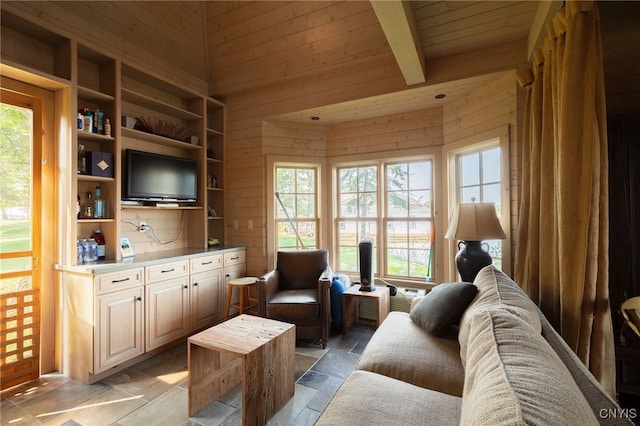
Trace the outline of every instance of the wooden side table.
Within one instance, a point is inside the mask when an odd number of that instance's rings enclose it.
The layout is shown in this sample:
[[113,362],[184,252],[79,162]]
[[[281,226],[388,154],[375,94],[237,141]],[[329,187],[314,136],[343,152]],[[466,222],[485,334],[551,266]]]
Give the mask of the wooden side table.
[[265,318],[242,314],[192,336],[188,340],[188,412],[191,417],[239,383],[242,383],[242,425],[263,425],[293,397],[295,377],[295,325]]
[[344,291],[342,299],[343,303],[343,330],[345,334],[356,322],[359,315],[357,307],[359,299],[370,299],[374,301],[376,305],[377,317],[377,325],[378,327],[387,316],[390,310],[390,295],[389,288],[385,286],[377,286],[374,292],[360,291],[360,285],[355,285]]

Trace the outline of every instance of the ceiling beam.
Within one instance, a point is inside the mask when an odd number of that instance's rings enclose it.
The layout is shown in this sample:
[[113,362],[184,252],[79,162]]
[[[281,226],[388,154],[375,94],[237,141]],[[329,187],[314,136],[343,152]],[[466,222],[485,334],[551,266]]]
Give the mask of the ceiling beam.
[[372,6],[405,80],[407,86],[426,82],[424,54],[417,31],[410,2],[398,0],[371,0]]
[[555,16],[556,12],[562,8],[564,1],[562,0],[553,0],[549,1],[540,1],[534,19],[530,28],[527,43],[528,60],[532,61],[533,53],[538,46],[541,45],[547,33],[546,30],[546,24]]

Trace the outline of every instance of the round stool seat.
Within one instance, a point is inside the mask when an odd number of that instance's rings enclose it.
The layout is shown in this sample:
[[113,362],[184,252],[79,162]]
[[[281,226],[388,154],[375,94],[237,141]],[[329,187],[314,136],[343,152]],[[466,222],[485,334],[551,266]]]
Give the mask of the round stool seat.
[[229,280],[228,284],[232,286],[240,286],[253,285],[257,281],[257,277],[239,277],[241,278],[236,278]]
[[[247,310],[258,307],[256,299],[251,300],[249,291],[251,286],[257,282],[257,277],[240,277],[231,279],[228,282],[228,293],[225,314],[225,320],[229,319],[229,312],[232,307],[237,309],[239,314],[243,314]],[[231,303],[234,288],[239,290],[238,297],[238,304]]]

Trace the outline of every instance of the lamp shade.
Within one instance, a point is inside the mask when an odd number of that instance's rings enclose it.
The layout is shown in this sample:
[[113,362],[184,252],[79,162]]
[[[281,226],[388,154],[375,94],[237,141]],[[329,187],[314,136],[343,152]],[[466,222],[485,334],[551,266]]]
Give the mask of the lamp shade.
[[464,203],[455,205],[453,213],[449,227],[444,238],[467,241],[477,241],[497,239],[505,239],[506,236],[499,222],[494,203]]

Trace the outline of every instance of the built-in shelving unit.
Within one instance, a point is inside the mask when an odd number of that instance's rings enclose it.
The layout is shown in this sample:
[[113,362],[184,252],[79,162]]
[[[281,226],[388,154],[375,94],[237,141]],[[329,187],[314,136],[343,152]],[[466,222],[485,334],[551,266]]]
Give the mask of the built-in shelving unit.
[[[67,88],[70,95],[65,100],[63,120],[69,129],[62,129],[58,136],[69,140],[58,140],[60,145],[58,162],[61,188],[68,182],[69,191],[59,195],[64,211],[72,214],[62,214],[60,229],[64,240],[61,244],[63,263],[75,264],[75,240],[89,237],[95,229],[100,229],[107,240],[107,260],[120,260],[119,239],[131,229],[122,224],[127,212],[156,210],[155,218],[176,210],[184,211],[184,219],[176,223],[174,227],[183,227],[181,244],[194,248],[206,248],[208,239],[213,237],[224,246],[225,104],[147,69],[132,64],[115,53],[98,49],[82,40],[70,38],[2,9],[2,71],[13,78],[45,87]],[[123,152],[128,148],[191,159],[198,161],[198,192],[196,205],[173,207],[121,206],[124,173]],[[129,127],[123,117],[147,117],[166,121],[189,130],[193,138],[178,140]],[[108,118],[111,125],[111,134],[81,130],[76,126],[78,110],[101,110],[104,119]],[[95,197],[96,187],[100,188],[106,207],[105,217],[95,218],[84,214],[89,192]],[[81,157],[90,151],[107,154],[107,172],[92,173],[90,164],[82,165]],[[80,215],[75,214],[79,195],[80,199]]]

